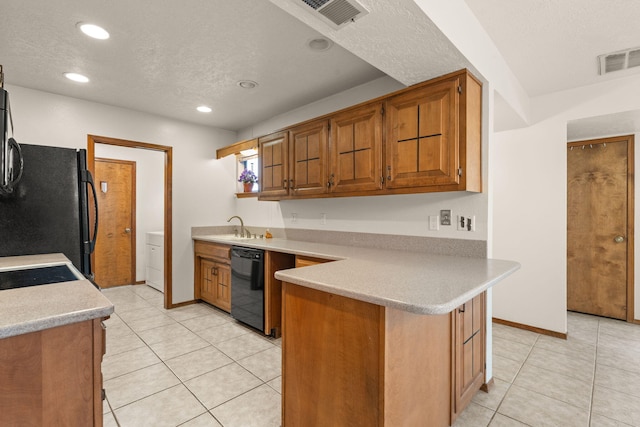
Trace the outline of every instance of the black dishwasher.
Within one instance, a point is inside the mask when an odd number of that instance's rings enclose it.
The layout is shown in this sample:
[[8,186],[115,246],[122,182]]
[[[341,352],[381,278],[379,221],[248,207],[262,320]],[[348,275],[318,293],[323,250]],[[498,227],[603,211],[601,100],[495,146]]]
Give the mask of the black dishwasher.
[[257,329],[264,333],[264,250],[233,246],[231,250],[231,314],[233,318]]

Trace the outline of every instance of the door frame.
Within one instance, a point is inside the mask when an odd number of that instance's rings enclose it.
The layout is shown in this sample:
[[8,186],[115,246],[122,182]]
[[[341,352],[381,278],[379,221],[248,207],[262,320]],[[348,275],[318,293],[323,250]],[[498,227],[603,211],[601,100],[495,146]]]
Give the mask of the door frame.
[[634,205],[635,201],[634,193],[635,189],[634,181],[635,167],[634,134],[611,137],[567,142],[567,148],[592,144],[613,143],[627,141],[627,228],[626,232],[627,250],[627,300],[626,321],[632,323],[640,323],[634,319],[635,315],[634,293],[635,283],[634,277],[635,271],[634,267],[635,237],[634,233],[635,227],[634,215],[635,209]]
[[116,159],[106,158],[94,158],[93,169],[89,169],[95,179],[95,161],[99,161],[109,163],[126,164],[132,166],[133,175],[130,198],[131,208],[131,216],[130,220],[132,232],[130,241],[131,245],[131,265],[130,275],[132,284],[136,283],[136,228],[136,176],[136,162],[134,161]]
[[175,307],[172,301],[172,147],[135,141],[126,140],[94,135],[87,135],[87,161],[89,170],[93,175],[95,171],[95,143],[139,149],[143,149],[163,152],[165,154],[164,175],[164,308],[169,309]]

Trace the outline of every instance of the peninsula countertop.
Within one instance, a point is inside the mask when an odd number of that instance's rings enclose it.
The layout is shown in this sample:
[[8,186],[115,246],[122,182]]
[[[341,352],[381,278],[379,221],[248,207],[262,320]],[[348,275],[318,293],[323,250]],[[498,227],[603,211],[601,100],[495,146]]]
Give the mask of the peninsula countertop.
[[[65,282],[3,290],[0,291],[0,339],[92,319],[106,317],[113,313],[115,307],[106,297],[87,280],[77,280]],[[0,271],[5,270],[65,264],[71,264],[63,254],[46,254],[9,257],[0,257]]]
[[449,313],[462,304],[491,287],[520,268],[520,264],[513,261],[480,258],[447,256],[413,251],[387,250],[299,241],[275,238],[269,239],[243,239],[228,235],[199,235],[192,239],[326,259],[336,261],[307,267],[277,271],[274,276],[279,280],[379,305],[419,314],[435,315]]

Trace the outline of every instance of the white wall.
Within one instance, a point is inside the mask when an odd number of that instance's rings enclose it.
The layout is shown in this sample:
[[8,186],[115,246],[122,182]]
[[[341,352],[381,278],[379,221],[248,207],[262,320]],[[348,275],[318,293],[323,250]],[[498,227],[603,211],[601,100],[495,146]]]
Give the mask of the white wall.
[[[490,156],[493,198],[493,232],[491,238],[494,258],[512,258],[522,263],[522,270],[493,287],[493,307],[494,317],[563,333],[567,332],[566,309],[566,161],[567,122],[577,119],[640,109],[640,78],[629,77],[532,99],[533,124],[526,128],[496,133],[493,138]],[[640,318],[640,307],[639,303],[640,281],[636,270],[635,287],[636,320]],[[637,208],[635,221],[640,220]],[[637,230],[634,238],[639,242]]]
[[[102,144],[95,144],[95,158],[102,158],[134,161],[136,165],[136,222],[135,226],[136,234],[136,281],[146,281],[146,264],[145,249],[147,232],[164,230],[164,164],[165,156],[163,152]],[[97,191],[100,191],[100,183],[96,182]]]
[[234,132],[185,123],[165,118],[20,87],[6,85],[10,95],[16,140],[23,143],[78,148],[87,148],[87,134],[144,142],[173,147],[173,266],[173,302],[177,303],[193,299],[193,253],[191,235],[191,226],[223,223],[227,218],[235,213],[235,167],[230,167],[229,162],[215,161],[216,149],[230,144],[238,140]]
[[[262,202],[255,199],[238,199],[237,212],[247,223],[261,228],[280,227],[359,232],[483,240],[487,240],[487,192],[477,193],[456,192],[365,197],[350,197]],[[278,116],[239,132],[240,140],[264,135],[279,129],[375,98],[403,88],[399,83],[388,77],[384,77]],[[440,209],[451,209],[454,217],[459,214],[476,217],[476,232],[457,231],[455,226],[441,226],[439,231],[429,231],[428,216],[439,215]],[[487,158],[486,153],[483,157],[483,178],[486,182]],[[483,149],[486,150],[486,123],[485,125]],[[321,223],[321,214],[326,214],[326,224]],[[293,221],[292,216],[295,212],[297,220]]]

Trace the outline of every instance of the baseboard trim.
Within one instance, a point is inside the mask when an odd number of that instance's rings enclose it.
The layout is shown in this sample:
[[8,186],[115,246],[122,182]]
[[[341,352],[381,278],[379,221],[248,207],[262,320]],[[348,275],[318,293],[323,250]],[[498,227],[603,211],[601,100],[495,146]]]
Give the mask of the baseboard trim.
[[531,326],[514,322],[509,321],[497,318],[492,318],[493,322],[507,326],[530,331],[544,335],[550,336],[567,340],[567,333],[561,333],[541,328]]
[[495,384],[493,377],[490,380],[485,383],[481,385],[480,390],[482,390],[484,392],[488,393],[494,388]]
[[146,284],[146,281],[144,280],[140,281],[136,281],[135,284],[135,285],[139,285]]
[[191,301],[186,301],[178,303],[173,304],[168,308],[171,309],[190,305],[195,304],[199,301],[197,300],[189,300]]

